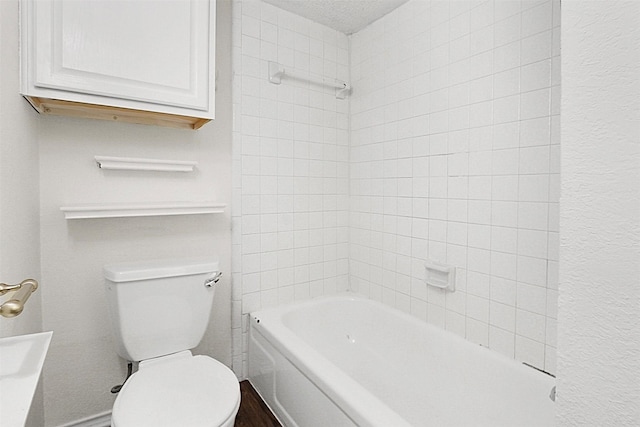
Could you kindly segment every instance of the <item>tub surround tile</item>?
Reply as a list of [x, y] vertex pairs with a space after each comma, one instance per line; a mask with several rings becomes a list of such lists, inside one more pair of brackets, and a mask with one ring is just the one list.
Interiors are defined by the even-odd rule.
[[[559, 39], [552, 36], [559, 25], [559, 9], [555, 0], [536, 2], [505, 1], [454, 3], [411, 1], [381, 20], [382, 25], [365, 29], [351, 37], [351, 62], [354, 91], [351, 101], [351, 132], [350, 163], [353, 181], [358, 181], [351, 188], [351, 265], [350, 275], [352, 289], [372, 294], [371, 277], [363, 274], [373, 266], [371, 235], [381, 233], [384, 243], [397, 242], [402, 232], [386, 224], [398, 224], [398, 217], [414, 219], [411, 235], [420, 246], [409, 251], [413, 266], [428, 258], [441, 262], [454, 261], [465, 281], [451, 297], [423, 287], [423, 269], [412, 267], [408, 295], [412, 302], [408, 311], [421, 317], [428, 321], [515, 358], [554, 372], [553, 339], [555, 308], [550, 308], [557, 300], [558, 195], [557, 184], [559, 143], [557, 97], [558, 92]], [[382, 211], [383, 221], [380, 225], [358, 219], [376, 213], [371, 203], [379, 194], [382, 188], [386, 206], [397, 206], [400, 199], [409, 198], [412, 211]], [[406, 44], [413, 44], [414, 58], [412, 69], [394, 61], [399, 40], [396, 31], [407, 31]], [[412, 142], [412, 167], [397, 167], [399, 135]], [[397, 17], [419, 3], [424, 13], [411, 16], [412, 25], [400, 29]], [[396, 244], [377, 246], [385, 260], [400, 253]], [[391, 293], [403, 293], [399, 288], [381, 283], [384, 299], [394, 302]], [[413, 91], [400, 92], [401, 77], [413, 81]], [[396, 264], [382, 264], [382, 271], [398, 272]], [[412, 174], [411, 194], [402, 180]], [[394, 165], [378, 175], [378, 165]], [[422, 121], [426, 126], [411, 126], [412, 119]], [[398, 106], [406, 106], [400, 118]], [[377, 131], [392, 128], [394, 133]], [[414, 221], [424, 217], [425, 224]], [[378, 145], [388, 148], [377, 152]]]
[[[555, 369], [555, 327], [558, 274], [559, 128], [559, 1], [442, 2], [413, 0], [350, 37], [256, 0], [234, 1], [233, 42], [234, 86], [233, 183], [236, 206], [232, 207], [234, 246], [233, 336], [234, 340], [234, 369], [241, 379], [246, 372], [246, 314], [258, 308], [351, 289], [478, 343], [553, 373]], [[272, 85], [266, 79], [268, 59], [304, 74], [350, 80], [354, 89], [347, 101], [336, 100], [333, 94], [300, 82]], [[456, 293], [449, 294], [423, 285], [424, 262], [426, 258], [458, 266]]]
[[[319, 78], [348, 80], [348, 41], [346, 36], [260, 1], [234, 1], [233, 41], [234, 95], [233, 157], [235, 198], [242, 206], [232, 212], [237, 229], [233, 233], [237, 256], [233, 266], [233, 278], [240, 283], [233, 295], [233, 342], [246, 343], [246, 315], [256, 309], [348, 289], [348, 138], [348, 101], [336, 100], [332, 91], [305, 82], [288, 80], [279, 85], [270, 84], [267, 78], [268, 61], [275, 61], [298, 74]], [[246, 345], [234, 346], [233, 368], [240, 378], [246, 377]]]

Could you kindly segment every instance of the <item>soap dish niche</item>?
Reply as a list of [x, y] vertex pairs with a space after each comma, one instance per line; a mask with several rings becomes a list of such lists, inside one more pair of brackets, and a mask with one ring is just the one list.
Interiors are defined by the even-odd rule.
[[430, 261], [425, 261], [425, 280], [427, 285], [452, 292], [455, 290], [455, 276], [456, 270], [454, 266], [447, 265]]

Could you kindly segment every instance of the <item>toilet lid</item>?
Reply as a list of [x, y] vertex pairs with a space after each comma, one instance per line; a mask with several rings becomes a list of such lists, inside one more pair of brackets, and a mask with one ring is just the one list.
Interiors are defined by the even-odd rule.
[[220, 426], [237, 411], [240, 399], [239, 383], [232, 371], [221, 363], [207, 356], [192, 356], [189, 351], [152, 360], [141, 362], [139, 370], [127, 380], [119, 393], [113, 408], [112, 419], [113, 425], [119, 427], [134, 426], [138, 427], [147, 426]]

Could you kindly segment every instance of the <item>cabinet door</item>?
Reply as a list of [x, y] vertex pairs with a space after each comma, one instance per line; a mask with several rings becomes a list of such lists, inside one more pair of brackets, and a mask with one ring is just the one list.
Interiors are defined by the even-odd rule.
[[208, 76], [216, 71], [210, 69], [214, 46], [215, 2], [203, 0], [36, 0], [30, 3], [33, 29], [31, 37], [36, 46], [33, 59], [35, 68], [30, 71], [35, 88], [59, 90], [204, 111], [213, 111], [212, 83]]

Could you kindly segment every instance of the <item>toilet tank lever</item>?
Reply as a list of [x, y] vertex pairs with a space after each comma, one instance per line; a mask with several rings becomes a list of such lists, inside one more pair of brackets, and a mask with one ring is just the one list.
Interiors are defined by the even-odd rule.
[[213, 287], [220, 279], [222, 275], [222, 272], [218, 271], [219, 272], [216, 272], [214, 276], [207, 278], [204, 283], [205, 287]]

